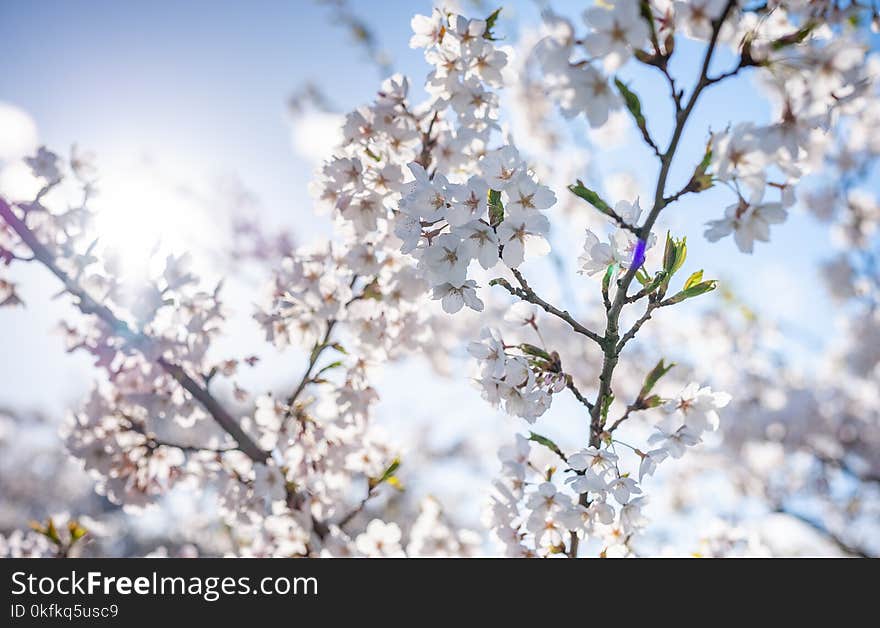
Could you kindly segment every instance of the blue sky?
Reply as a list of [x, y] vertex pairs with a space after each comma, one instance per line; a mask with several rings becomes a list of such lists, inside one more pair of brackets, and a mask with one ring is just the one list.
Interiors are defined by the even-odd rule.
[[[204, 181], [233, 174], [259, 195], [268, 223], [291, 225], [303, 240], [326, 231], [326, 221], [314, 219], [306, 190], [314, 165], [293, 152], [285, 104], [292, 91], [309, 80], [319, 85], [342, 111], [370, 100], [378, 85], [379, 74], [343, 31], [329, 24], [330, 9], [312, 2], [50, 2], [0, 4], [0, 48], [5, 70], [0, 75], [0, 101], [25, 109], [37, 123], [41, 142], [62, 151], [76, 141], [96, 152], [102, 165], [137, 164], [145, 156], [182, 180]], [[721, 216], [726, 196], [712, 192], [685, 200], [671, 212], [667, 223], [689, 238], [691, 257], [711, 276], [725, 278], [736, 291], [770, 317], [796, 325], [799, 343], [814, 347], [833, 313], [821, 288], [810, 288], [815, 279], [815, 261], [827, 253], [828, 235], [799, 212], [773, 232], [774, 246], [759, 245], [755, 256], [740, 255], [730, 239], [711, 246], [701, 236], [703, 221]], [[61, 406], [82, 391], [85, 357], [60, 355], [60, 339], [47, 333], [64, 310], [61, 304], [48, 302], [44, 296], [54, 291], [51, 280], [30, 269], [23, 276], [35, 282], [24, 293], [35, 306], [26, 311], [0, 311], [0, 342], [5, 354], [0, 367], [0, 400]], [[692, 120], [670, 185], [686, 179], [702, 152], [706, 129], [745, 117], [766, 117], [766, 109], [741, 97], [742, 91], [754, 89], [747, 77], [710, 90]], [[379, 35], [381, 46], [390, 52], [396, 68], [420, 81], [427, 69], [420, 52], [408, 49], [410, 15], [430, 10], [430, 2], [383, 1], [351, 4]], [[662, 119], [667, 91], [657, 78], [642, 71], [632, 73], [658, 137], [669, 132]], [[628, 146], [596, 159], [602, 173], [622, 168], [649, 176], [657, 168], [644, 148]], [[538, 13], [533, 2], [506, 3], [505, 15], [533, 20]], [[680, 46], [681, 72], [696, 63], [697, 45]], [[583, 3], [557, 3], [572, 14]], [[508, 20], [499, 30], [510, 33], [513, 26]], [[488, 4], [475, 15], [489, 13]]]

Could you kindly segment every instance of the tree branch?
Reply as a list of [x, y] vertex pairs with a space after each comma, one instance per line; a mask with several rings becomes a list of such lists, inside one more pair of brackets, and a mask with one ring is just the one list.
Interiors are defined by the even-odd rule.
[[[138, 331], [133, 330], [128, 324], [121, 320], [106, 306], [94, 300], [79, 284], [57, 265], [55, 258], [51, 251], [39, 241], [27, 225], [15, 215], [10, 206], [4, 199], [0, 198], [0, 215], [30, 249], [36, 259], [55, 275], [64, 285], [67, 291], [78, 299], [77, 306], [82, 313], [97, 316], [116, 333], [147, 358], [155, 347], [155, 340]], [[257, 444], [241, 427], [238, 422], [211, 394], [207, 389], [187, 374], [181, 366], [160, 356], [156, 361], [158, 365], [196, 399], [223, 429], [237, 442], [239, 449], [255, 462], [265, 462], [271, 455], [260, 448]]]
[[[701, 93], [710, 83], [707, 75], [717, 44], [721, 28], [735, 4], [735, 0], [728, 0], [721, 15], [713, 24], [713, 32], [705, 53], [698, 81], [684, 108], [677, 108], [675, 126], [668, 147], [661, 157], [661, 166], [655, 191], [653, 207], [642, 226], [637, 230], [637, 236], [643, 240], [647, 240], [656, 221], [666, 204], [664, 195], [668, 176], [680, 140], [687, 122]], [[611, 392], [612, 377], [618, 361], [620, 351], [619, 320], [621, 309], [626, 301], [628, 289], [636, 274], [637, 268], [633, 263], [619, 283], [617, 292], [606, 317], [607, 321], [602, 345], [605, 353], [600, 379], [599, 390], [591, 412], [591, 428], [590, 445], [599, 446], [599, 435], [602, 429], [600, 413], [607, 397]], [[627, 342], [629, 338], [629, 331], [625, 337]]]
[[329, 320], [326, 331], [322, 340], [316, 345], [311, 353], [307, 368], [296, 388], [287, 399], [287, 405], [292, 407], [293, 405], [310, 381], [311, 374], [319, 359], [324, 350], [330, 346], [329, 341], [333, 330], [337, 322], [336, 320]]
[[620, 353], [627, 343], [634, 338], [638, 331], [652, 316], [654, 310], [660, 307], [659, 303], [651, 301], [644, 313], [623, 336], [618, 343], [615, 350]]
[[592, 410], [592, 404], [579, 390], [574, 384], [573, 381], [572, 376], [568, 374], [565, 374], [566, 382], [566, 387], [571, 391], [578, 401], [584, 405], [588, 410]]
[[595, 342], [601, 345], [602, 339], [597, 333], [590, 330], [581, 324], [571, 316], [569, 312], [560, 310], [542, 299], [530, 288], [522, 274], [516, 269], [510, 269], [517, 280], [521, 287], [516, 289], [506, 280], [502, 278], [493, 279], [489, 285], [499, 285], [505, 289], [512, 295], [517, 297], [522, 300], [539, 306], [546, 312], [559, 318], [569, 324], [575, 332], [579, 333], [589, 338]]
[[807, 525], [836, 546], [845, 553], [854, 556], [864, 558], [873, 558], [875, 557], [864, 549], [853, 545], [847, 542], [836, 533], [830, 530], [819, 522], [802, 514], [780, 505], [775, 508], [775, 513], [784, 514], [794, 518]]

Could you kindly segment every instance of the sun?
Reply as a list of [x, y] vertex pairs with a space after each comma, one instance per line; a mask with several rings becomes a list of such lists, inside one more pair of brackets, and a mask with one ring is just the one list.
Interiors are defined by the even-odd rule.
[[211, 224], [201, 203], [165, 177], [152, 172], [127, 172], [102, 177], [98, 185], [98, 192], [89, 205], [94, 212], [94, 228], [99, 247], [114, 256], [120, 267], [118, 271], [125, 275], [140, 275], [150, 270], [156, 261], [169, 254], [178, 255], [192, 250], [215, 230], [216, 226]]

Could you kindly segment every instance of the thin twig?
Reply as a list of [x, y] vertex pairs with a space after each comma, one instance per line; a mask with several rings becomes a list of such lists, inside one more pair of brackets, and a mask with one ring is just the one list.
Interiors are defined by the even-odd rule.
[[579, 333], [589, 338], [595, 342], [601, 345], [602, 339], [597, 333], [590, 330], [573, 318], [569, 312], [561, 310], [550, 304], [538, 296], [529, 286], [522, 274], [516, 268], [511, 270], [521, 287], [516, 289], [506, 280], [502, 278], [494, 279], [490, 282], [490, 285], [499, 285], [507, 290], [510, 294], [519, 298], [524, 301], [532, 303], [539, 306], [546, 312], [559, 318], [569, 324], [575, 332]]
[[606, 431], [610, 434], [614, 432], [618, 427], [630, 417], [633, 412], [636, 412], [647, 409], [640, 404], [641, 400], [637, 400], [636, 402], [629, 404], [625, 410], [623, 415], [614, 422]]
[[292, 407], [309, 382], [310, 383], [311, 374], [319, 359], [324, 350], [330, 346], [329, 341], [333, 330], [337, 322], [336, 320], [329, 320], [326, 331], [322, 340], [316, 345], [311, 353], [307, 368], [297, 386], [287, 399], [287, 405]]
[[592, 410], [592, 404], [578, 389], [573, 382], [572, 376], [568, 374], [565, 374], [566, 382], [566, 387], [571, 391], [578, 401], [584, 405], [588, 410]]
[[616, 347], [616, 351], [620, 353], [627, 343], [632, 340], [643, 325], [651, 318], [653, 311], [660, 307], [659, 303], [651, 301], [643, 314], [621, 338]]

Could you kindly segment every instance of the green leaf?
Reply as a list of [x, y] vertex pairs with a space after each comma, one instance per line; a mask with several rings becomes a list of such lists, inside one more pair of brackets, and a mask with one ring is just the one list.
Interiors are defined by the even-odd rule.
[[653, 280], [649, 284], [645, 285], [645, 290], [647, 294], [651, 294], [659, 288], [663, 284], [666, 279], [667, 275], [665, 269], [657, 272]]
[[530, 431], [528, 440], [539, 443], [547, 448], [564, 460], [566, 459], [566, 457], [558, 446], [551, 439]]
[[613, 211], [610, 205], [605, 201], [594, 191], [586, 187], [579, 178], [576, 183], [567, 187], [572, 193], [586, 201], [602, 213], [606, 215], [612, 215]]
[[686, 237], [678, 241], [676, 248], [676, 260], [669, 274], [671, 275], [678, 271], [681, 268], [685, 261], [687, 256], [687, 252]]
[[483, 39], [484, 38], [491, 41], [495, 41], [496, 37], [492, 31], [496, 24], [502, 9], [500, 6], [485, 19], [486, 25], [483, 35]]
[[71, 545], [77, 541], [87, 534], [87, 530], [83, 527], [75, 520], [68, 521], [68, 530], [70, 534], [71, 540]]
[[704, 155], [701, 161], [698, 165], [699, 172], [705, 173], [711, 163], [712, 155], [713, 157], [712, 145], [711, 138], [707, 143], [705, 148]]
[[696, 167], [688, 184], [686, 190], [693, 192], [700, 192], [712, 187], [714, 183], [714, 179], [712, 174], [708, 172], [711, 162], [713, 154], [712, 147], [712, 139], [707, 142], [702, 160]]
[[373, 279], [370, 283], [364, 286], [362, 290], [362, 298], [367, 299], [377, 300], [381, 300], [383, 295], [382, 295], [378, 280], [379, 279]]
[[685, 283], [682, 289], [686, 290], [702, 282], [703, 273], [702, 269], [691, 274]]
[[663, 265], [667, 275], [667, 280], [671, 278], [681, 267], [685, 262], [687, 255], [686, 237], [679, 240], [674, 239], [668, 231], [664, 253], [664, 258]]
[[673, 266], [675, 259], [675, 246], [670, 232], [668, 231], [665, 243], [663, 261], [663, 268], [668, 270]]
[[607, 268], [602, 280], [602, 288], [603, 294], [608, 294], [611, 280], [613, 276], [616, 269], [616, 264], [611, 264]]
[[493, 226], [500, 224], [504, 218], [504, 207], [501, 198], [501, 192], [496, 190], [489, 190], [488, 195], [488, 200], [490, 220], [490, 224]]
[[341, 343], [337, 342], [328, 345], [336, 351], [344, 355], [348, 355], [348, 353]]
[[662, 358], [646, 376], [642, 387], [637, 398], [645, 403], [647, 400], [647, 396], [659, 380], [670, 370], [675, 366], [675, 363], [665, 364]]
[[639, 97], [632, 91], [619, 79], [615, 77], [614, 82], [618, 90], [621, 94], [628, 109], [640, 127], [644, 125], [645, 119], [642, 111]]
[[670, 57], [674, 53], [675, 49], [675, 37], [674, 32], [670, 31], [666, 38], [664, 42], [664, 50], [666, 57]]
[[527, 343], [523, 343], [518, 346], [523, 352], [529, 355], [542, 358], [549, 361], [553, 358], [544, 350], [536, 346]]
[[615, 77], [614, 82], [624, 101], [627, 108], [646, 140], [649, 138], [646, 120], [643, 113], [639, 97], [632, 91], [619, 79]]
[[61, 546], [62, 542], [55, 526], [54, 522], [50, 516], [47, 520], [45, 525], [33, 520], [29, 525], [32, 529], [46, 537], [56, 545]]
[[650, 1], [648, 0], [640, 0], [639, 4], [641, 17], [646, 21], [649, 27], [652, 39], [656, 38], [656, 26]]
[[695, 297], [713, 290], [717, 287], [717, 280], [706, 280], [681, 291], [663, 302], [664, 305], [670, 305], [678, 303], [690, 298]]
[[343, 365], [343, 361], [335, 361], [321, 368], [315, 375], [316, 378], [321, 375], [327, 371], [337, 368]]
[[664, 400], [655, 394], [643, 400], [642, 401], [642, 406], [647, 409], [648, 408], [654, 408], [663, 404]]
[[401, 463], [399, 458], [395, 458], [379, 478], [369, 478], [368, 484], [370, 489], [372, 489], [380, 485], [384, 482], [389, 482], [393, 484], [400, 482], [393, 482], [394, 475]]
[[375, 154], [370, 148], [366, 148], [365, 151], [368, 156], [372, 159], [377, 162], [381, 162], [381, 158], [380, 156]]
[[771, 47], [775, 52], [791, 45], [795, 45], [803, 42], [817, 26], [818, 24], [815, 22], [810, 21], [795, 32], [776, 39], [771, 43]]
[[310, 362], [315, 362], [323, 349], [325, 345], [319, 342], [315, 342], [315, 343], [310, 354]]

